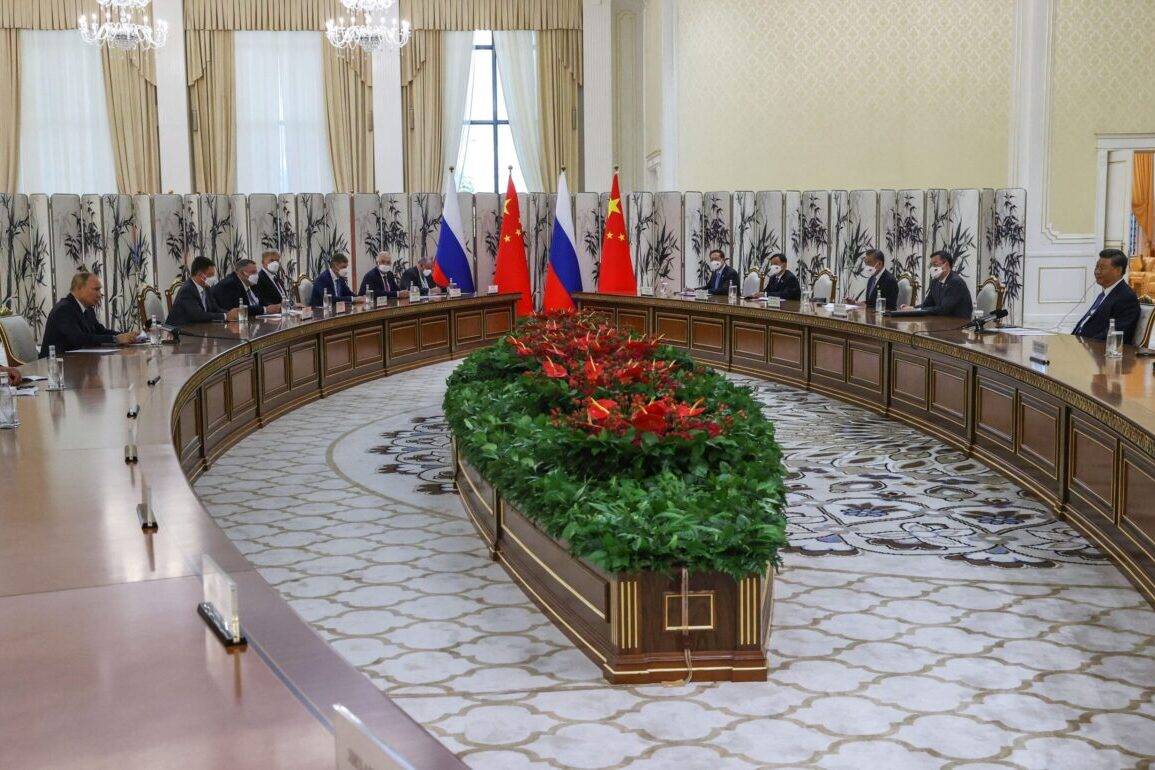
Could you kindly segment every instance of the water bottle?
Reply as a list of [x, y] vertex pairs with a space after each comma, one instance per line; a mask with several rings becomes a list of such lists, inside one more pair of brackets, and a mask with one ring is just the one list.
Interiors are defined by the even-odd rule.
[[728, 291], [728, 304], [737, 304], [738, 300], [738, 290], [736, 285], [730, 284]]
[[450, 279], [447, 289], [447, 293], [448, 297], [458, 296], [459, 294], [458, 288], [456, 282], [452, 279]]
[[326, 317], [330, 316], [333, 312], [332, 297], [331, 292], [327, 289], [325, 289], [323, 295], [322, 315]]
[[155, 316], [150, 316], [149, 321], [148, 332], [150, 340], [150, 345], [155, 346], [153, 347], [161, 345], [162, 335], [162, 331]]
[[882, 315], [886, 310], [886, 302], [884, 297], [880, 294], [876, 297], [875, 308], [875, 314]]
[[1113, 358], [1122, 357], [1122, 334], [1116, 330], [1116, 321], [1112, 317], [1109, 321], [1106, 340], [1106, 356]]
[[409, 298], [411, 302], [420, 299], [420, 294], [419, 289], [415, 283], [411, 283], [409, 289]]
[[238, 303], [238, 312], [237, 319], [240, 324], [245, 324], [248, 320], [248, 308], [243, 298]]
[[374, 292], [372, 288], [366, 286], [365, 299], [365, 305], [367, 309], [372, 309], [375, 305]]
[[11, 429], [17, 427], [19, 423], [17, 416], [15, 398], [9, 383], [8, 374], [5, 372], [0, 372], [0, 429]]
[[812, 290], [809, 288], [803, 288], [801, 292], [800, 312], [808, 313], [813, 311], [812, 296]]
[[56, 355], [56, 347], [50, 344], [48, 358], [48, 381], [47, 390], [54, 391], [63, 390], [62, 373], [62, 360]]

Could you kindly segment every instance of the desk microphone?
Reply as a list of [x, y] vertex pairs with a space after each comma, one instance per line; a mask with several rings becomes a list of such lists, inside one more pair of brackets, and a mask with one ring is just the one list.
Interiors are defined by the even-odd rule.
[[1005, 309], [999, 309], [974, 319], [961, 327], [962, 330], [973, 329], [981, 333], [985, 331], [985, 325], [990, 322], [1004, 318], [1010, 313]]

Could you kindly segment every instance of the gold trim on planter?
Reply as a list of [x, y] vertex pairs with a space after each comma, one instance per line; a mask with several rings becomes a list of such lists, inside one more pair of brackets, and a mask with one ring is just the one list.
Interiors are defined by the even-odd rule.
[[[691, 591], [684, 594], [675, 592], [663, 592], [663, 631], [680, 631], [713, 630], [716, 624], [715, 601], [715, 593], [712, 589], [704, 591]], [[708, 598], [709, 608], [709, 623], [705, 625], [689, 625], [689, 604], [692, 599]], [[681, 625], [670, 625], [670, 603], [672, 599], [682, 604], [683, 599], [687, 617], [681, 618]]]
[[603, 620], [608, 620], [606, 614], [594, 605], [559, 575], [518, 538], [511, 529], [505, 528], [503, 534], [513, 540], [525, 554], [531, 558], [562, 586], [567, 589], [570, 593]]

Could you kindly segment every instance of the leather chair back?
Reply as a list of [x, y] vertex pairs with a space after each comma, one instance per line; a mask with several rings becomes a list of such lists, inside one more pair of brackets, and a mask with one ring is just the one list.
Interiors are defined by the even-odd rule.
[[22, 315], [8, 315], [0, 318], [0, 342], [4, 347], [11, 367], [30, 363], [37, 360], [39, 353], [32, 327]]

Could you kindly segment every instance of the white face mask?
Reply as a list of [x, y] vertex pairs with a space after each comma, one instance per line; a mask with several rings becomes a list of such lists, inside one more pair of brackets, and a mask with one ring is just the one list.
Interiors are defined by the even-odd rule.
[[773, 276], [778, 275], [782, 270], [782, 266], [777, 264], [771, 264], [768, 268], [768, 273]]
[[433, 271], [429, 268], [425, 268], [422, 272], [427, 277], [431, 275]]
[[712, 260], [710, 263], [712, 269], [717, 270], [721, 268], [722, 262], [718, 260]]
[[339, 276], [347, 279], [349, 276], [349, 269], [350, 268], [346, 267], [339, 270], [338, 273]]
[[882, 272], [883, 268], [881, 265], [877, 265], [871, 268], [871, 275], [878, 275]]
[[247, 280], [249, 284], [255, 286], [259, 281], [259, 273], [254, 273], [247, 276]]
[[218, 277], [214, 274], [215, 275], [207, 276], [204, 280], [204, 286], [207, 288], [211, 288], [215, 286], [218, 282]]
[[280, 269], [280, 265], [279, 261], [271, 261], [266, 268], [270, 273], [277, 273]]
[[386, 273], [390, 271], [392, 267], [390, 263], [386, 263], [382, 264], [378, 264], [378, 270], [382, 273]]
[[930, 266], [929, 273], [932, 278], [936, 280], [940, 278], [943, 272], [943, 267], [935, 265], [937, 266]]

